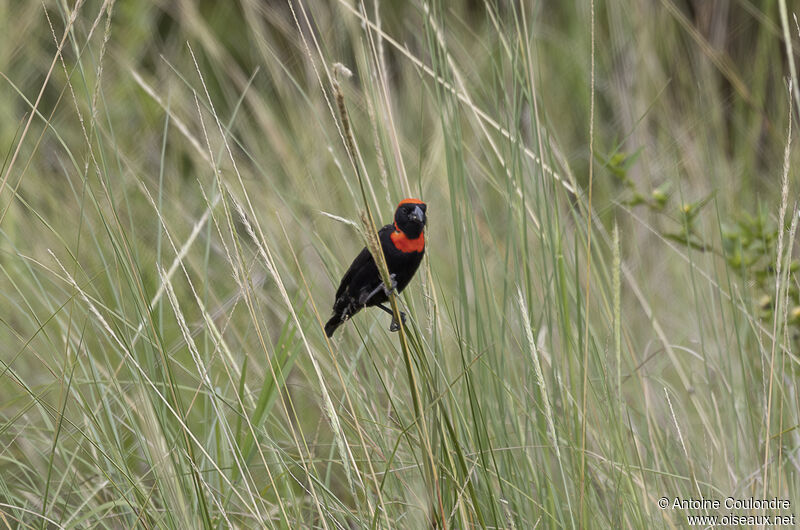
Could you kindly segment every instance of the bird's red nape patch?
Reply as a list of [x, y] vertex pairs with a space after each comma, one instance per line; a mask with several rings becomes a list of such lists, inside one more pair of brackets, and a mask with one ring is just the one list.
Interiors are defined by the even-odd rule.
[[406, 204], [424, 204], [424, 202], [418, 199], [414, 198], [409, 198], [402, 200], [398, 205], [398, 207], [403, 205]]
[[406, 236], [406, 234], [399, 230], [395, 225], [396, 230], [390, 235], [391, 240], [395, 247], [402, 252], [406, 253], [415, 252], [423, 252], [425, 246], [424, 233], [420, 233], [419, 237], [415, 239], [411, 239]]

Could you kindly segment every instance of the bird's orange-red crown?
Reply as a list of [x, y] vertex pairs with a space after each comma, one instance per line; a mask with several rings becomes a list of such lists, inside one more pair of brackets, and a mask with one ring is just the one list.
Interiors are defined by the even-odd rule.
[[424, 202], [418, 199], [414, 198], [409, 198], [402, 200], [398, 205], [398, 207], [405, 204], [425, 204]]

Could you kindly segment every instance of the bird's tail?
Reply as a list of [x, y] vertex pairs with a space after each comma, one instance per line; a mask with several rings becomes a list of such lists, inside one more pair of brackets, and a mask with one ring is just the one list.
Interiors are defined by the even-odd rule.
[[339, 313], [334, 313], [333, 315], [326, 324], [324, 329], [325, 329], [326, 336], [330, 338], [338, 327], [343, 323], [342, 315], [338, 314]]

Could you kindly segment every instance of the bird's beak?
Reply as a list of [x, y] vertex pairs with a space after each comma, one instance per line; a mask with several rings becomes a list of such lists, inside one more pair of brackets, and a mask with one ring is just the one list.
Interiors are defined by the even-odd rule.
[[413, 221], [418, 221], [424, 224], [426, 220], [425, 218], [425, 214], [419, 206], [416, 206], [413, 211], [409, 215], [409, 219]]

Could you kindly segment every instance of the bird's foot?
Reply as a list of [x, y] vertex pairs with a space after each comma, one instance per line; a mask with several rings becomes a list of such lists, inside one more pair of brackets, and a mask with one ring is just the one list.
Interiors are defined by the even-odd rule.
[[372, 292], [370, 292], [363, 300], [363, 304], [361, 305], [366, 305], [378, 292], [382, 290], [385, 294], [388, 299], [393, 290], [396, 294], [397, 283], [395, 279], [395, 275], [393, 273], [390, 277], [392, 283], [389, 289], [382, 281]]
[[391, 273], [390, 277], [391, 283], [391, 285], [388, 289], [384, 283], [381, 283], [381, 288], [382, 286], [383, 290], [387, 297], [389, 297], [392, 291], [396, 293], [397, 288], [396, 275]]
[[[400, 325], [393, 317], [389, 330], [391, 332], [395, 332], [399, 330], [400, 329]], [[400, 317], [402, 321], [403, 324], [405, 324], [406, 320], [404, 312], [400, 312]]]

